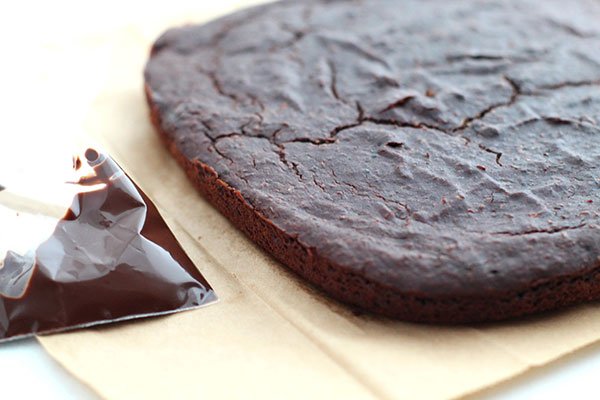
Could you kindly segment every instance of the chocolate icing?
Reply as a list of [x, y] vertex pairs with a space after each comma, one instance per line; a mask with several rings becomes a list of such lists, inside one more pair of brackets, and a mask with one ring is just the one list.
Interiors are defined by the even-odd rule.
[[[84, 177], [78, 182], [84, 189], [77, 196], [50, 238], [36, 248], [34, 260], [10, 251], [5, 258], [4, 267], [0, 269], [0, 339], [35, 333], [39, 333], [136, 317], [151, 314], [160, 314], [194, 307], [216, 299], [213, 291], [184, 252], [152, 203], [123, 172], [113, 160], [90, 148], [85, 155], [88, 164], [93, 168], [94, 174]], [[74, 163], [75, 169], [80, 167], [80, 163]]]

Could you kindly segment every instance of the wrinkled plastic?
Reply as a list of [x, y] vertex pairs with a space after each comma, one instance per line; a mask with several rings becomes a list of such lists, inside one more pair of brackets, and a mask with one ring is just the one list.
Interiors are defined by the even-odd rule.
[[72, 193], [72, 203], [62, 208], [60, 204], [50, 204], [42, 198], [31, 198], [0, 185], [0, 341], [135, 318], [160, 315], [202, 306], [216, 300], [214, 292], [184, 252], [153, 204], [112, 159], [93, 149], [89, 149], [82, 155], [74, 158], [73, 167], [77, 179], [56, 189]]

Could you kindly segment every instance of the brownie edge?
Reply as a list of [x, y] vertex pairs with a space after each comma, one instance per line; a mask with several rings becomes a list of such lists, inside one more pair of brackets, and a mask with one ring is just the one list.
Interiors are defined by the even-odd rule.
[[501, 320], [600, 298], [600, 183], [598, 172], [600, 165], [600, 59], [594, 49], [600, 45], [600, 3], [578, 0], [566, 9], [560, 0], [480, 0], [462, 1], [374, 0], [366, 2], [315, 0], [299, 2], [285, 0], [242, 10], [207, 23], [169, 29], [155, 41], [144, 72], [147, 96], [157, 130], [204, 197], [263, 249], [331, 297], [372, 312], [405, 320], [438, 323], [455, 323]]
[[195, 187], [216, 209], [260, 247], [297, 274], [335, 299], [362, 310], [397, 319], [413, 322], [444, 324], [459, 324], [498, 321], [574, 305], [597, 298], [600, 291], [600, 261], [587, 272], [578, 276], [560, 277], [538, 283], [523, 291], [507, 292], [501, 296], [461, 297], [433, 298], [424, 293], [402, 293], [393, 288], [371, 281], [318, 254], [314, 248], [308, 247], [276, 226], [244, 199], [241, 193], [221, 179], [212, 167], [198, 160], [190, 160], [182, 154], [172, 139], [173, 133], [165, 132], [157, 106], [153, 101], [151, 88], [145, 84], [146, 97], [150, 110], [150, 118], [160, 138], [184, 170]]

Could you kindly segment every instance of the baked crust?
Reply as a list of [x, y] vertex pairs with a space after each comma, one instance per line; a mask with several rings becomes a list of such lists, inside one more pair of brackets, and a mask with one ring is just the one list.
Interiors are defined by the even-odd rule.
[[[523, 57], [532, 51], [518, 47], [500, 55], [481, 54], [470, 41], [471, 54], [438, 53], [434, 56], [464, 80], [433, 88], [422, 86], [448, 73], [431, 62], [416, 66], [412, 81], [398, 82], [393, 74], [380, 74], [369, 85], [361, 81], [365, 88], [359, 97], [341, 84], [358, 78], [340, 70], [348, 65], [362, 65], [363, 72], [375, 73], [395, 55], [382, 59], [363, 43], [335, 38], [343, 50], [324, 63], [329, 71], [327, 84], [313, 83], [324, 92], [315, 94], [303, 87], [287, 92], [272, 84], [264, 92], [248, 79], [261, 71], [281, 86], [319, 68], [297, 71], [284, 62], [275, 65], [271, 59], [248, 72], [231, 67], [231, 63], [282, 55], [307, 57], [325, 53], [320, 32], [328, 32], [327, 12], [344, 18], [343, 4], [314, 1], [303, 4], [279, 3], [248, 10], [200, 27], [187, 27], [169, 31], [156, 42], [146, 73], [146, 91], [153, 122], [162, 138], [202, 194], [253, 241], [304, 278], [337, 299], [380, 314], [411, 321], [455, 323], [498, 320], [571, 305], [600, 297], [599, 263], [600, 245], [594, 171], [600, 160], [598, 150], [580, 143], [598, 141], [597, 80], [575, 59], [569, 67], [575, 78], [549, 74], [557, 69], [550, 49], [531, 54], [530, 70], [522, 69]], [[567, 25], [551, 18], [548, 29], [554, 36], [540, 39], [545, 46], [561, 42], [571, 52], [589, 47], [596, 36], [584, 15]], [[308, 24], [311, 30], [289, 30], [292, 36], [284, 43], [267, 21], [304, 14], [316, 8], [323, 24]], [[483, 23], [493, 17], [517, 29], [523, 21], [509, 18], [513, 3], [481, 2]], [[265, 28], [253, 39], [251, 52], [244, 56], [243, 26]], [[535, 17], [546, 21], [554, 3], [550, 2]], [[458, 12], [453, 7], [439, 5], [444, 13]], [[361, 174], [363, 168], [371, 169], [371, 181]], [[300, 104], [303, 97], [314, 99], [314, 104]], [[526, 109], [537, 111], [533, 117], [523, 114]], [[490, 48], [484, 37], [478, 47]], [[304, 43], [310, 33], [318, 38]], [[389, 8], [389, 1], [374, 2]], [[477, 13], [468, 7], [460, 12]], [[482, 99], [475, 94], [488, 90]]]

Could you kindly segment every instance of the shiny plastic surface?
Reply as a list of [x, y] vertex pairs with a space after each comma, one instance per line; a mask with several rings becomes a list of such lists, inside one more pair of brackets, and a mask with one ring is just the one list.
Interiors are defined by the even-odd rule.
[[35, 334], [45, 333], [146, 316], [159, 315], [200, 306], [217, 299], [213, 291], [184, 252], [152, 203], [112, 159], [92, 149], [88, 149], [81, 157], [74, 158], [73, 168], [78, 171], [79, 179], [69, 185], [77, 189], [72, 203], [61, 219], [33, 214], [38, 203], [43, 205], [43, 199], [22, 199], [10, 191], [10, 187], [0, 189], [0, 231], [6, 231], [0, 237], [0, 341]]

